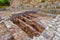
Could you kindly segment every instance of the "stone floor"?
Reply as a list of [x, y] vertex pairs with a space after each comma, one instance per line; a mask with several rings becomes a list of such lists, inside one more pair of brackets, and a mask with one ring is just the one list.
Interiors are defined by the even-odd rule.
[[[52, 20], [48, 24], [45, 30], [39, 37], [36, 37], [36, 39], [32, 39], [35, 40], [38, 39], [38, 40], [60, 40], [60, 19], [59, 19], [60, 15], [58, 15], [55, 19]], [[35, 38], [35, 37], [34, 37]]]
[[[60, 18], [60, 15], [57, 15], [56, 18], [53, 19], [52, 17], [50, 20], [47, 20], [45, 18], [41, 18], [39, 17], [37, 19], [32, 19], [32, 20], [37, 20], [38, 22], [36, 22], [44, 26], [45, 27], [45, 29], [43, 32], [39, 37], [35, 37], [34, 35], [33, 39], [31, 39], [31, 40], [60, 40], [60, 31], [59, 31], [60, 30], [60, 19], [59, 18]], [[0, 15], [2, 19], [6, 20], [5, 19], [8, 19], [10, 15], [11, 16], [12, 14], [19, 13], [23, 11], [19, 11], [20, 12], [0, 11]], [[25, 39], [23, 39], [23, 40], [30, 40], [30, 38], [27, 35]], [[7, 24], [6, 21], [3, 21], [3, 22], [8, 25], [9, 24], [9, 20]], [[24, 35], [26, 35], [26, 33], [23, 33], [24, 35], [23, 35], [25, 37]], [[13, 36], [18, 36], [13, 34]], [[39, 20], [39, 18], [42, 20]], [[4, 39], [1, 39], [1, 40], [4, 40]], [[9, 36], [10, 34], [8, 35]], [[16, 37], [19, 38], [19, 37]], [[8, 39], [5, 39], [8, 40]], [[27, 38], [29, 38], [27, 39]], [[25, 11], [24, 12], [25, 12]], [[48, 19], [48, 18], [47, 18]], [[41, 24], [42, 23], [42, 24]], [[43, 24], [44, 24], [44, 25]], [[47, 24], [47, 25], [46, 25]], [[9, 29], [10, 30], [10, 29]], [[3, 38], [4, 38], [4, 37]], [[6, 37], [7, 38], [7, 37]], [[16, 39], [17, 40], [17, 39]], [[19, 39], [18, 39], [19, 40]], [[21, 39], [22, 40], [22, 39]]]

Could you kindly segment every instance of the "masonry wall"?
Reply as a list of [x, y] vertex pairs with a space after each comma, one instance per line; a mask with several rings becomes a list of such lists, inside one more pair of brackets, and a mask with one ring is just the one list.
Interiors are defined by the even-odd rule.
[[[10, 5], [11, 3], [11, 8], [22, 7], [20, 6], [27, 7], [33, 8], [41, 5], [39, 4], [43, 1], [41, 0], [11, 0]], [[60, 0], [44, 0], [50, 2], [60, 1]]]

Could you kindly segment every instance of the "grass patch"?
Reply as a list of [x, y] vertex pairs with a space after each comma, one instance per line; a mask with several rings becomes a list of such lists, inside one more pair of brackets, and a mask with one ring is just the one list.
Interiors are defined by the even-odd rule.
[[0, 6], [10, 6], [10, 0], [0, 0]]
[[8, 6], [0, 6], [0, 8], [6, 8], [10, 6]]

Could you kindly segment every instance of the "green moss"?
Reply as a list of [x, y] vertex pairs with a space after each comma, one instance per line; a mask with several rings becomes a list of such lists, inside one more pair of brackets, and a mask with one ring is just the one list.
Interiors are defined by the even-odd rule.
[[10, 6], [0, 6], [0, 8], [5, 8]]

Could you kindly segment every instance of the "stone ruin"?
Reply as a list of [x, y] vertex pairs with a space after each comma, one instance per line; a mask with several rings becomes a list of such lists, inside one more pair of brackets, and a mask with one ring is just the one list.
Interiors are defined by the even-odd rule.
[[[53, 6], [50, 4], [56, 2], [56, 1], [60, 2], [60, 0], [45, 0], [44, 4], [43, 2], [42, 4], [42, 0], [11, 0], [10, 4], [10, 8], [11, 12], [13, 9], [13, 11], [18, 10], [16, 11], [21, 10], [19, 11], [24, 10], [32, 10], [30, 9], [35, 10], [37, 10], [35, 9], [40, 10], [40, 8], [43, 8], [48, 7], [46, 9], [55, 8], [56, 5], [53, 5]], [[47, 4], [48, 2], [48, 6], [46, 6]], [[50, 7], [49, 5], [50, 5], [52, 6]], [[46, 4], [46, 2], [47, 2], [47, 3]], [[54, 9], [52, 9], [52, 10], [53, 10]]]
[[[1, 31], [0, 31], [0, 35], [1, 37], [0, 40], [60, 40], [60, 31], [59, 31], [60, 30], [60, 19], [59, 18], [60, 18], [60, 15], [57, 16], [56, 18], [54, 18], [50, 16], [45, 15], [44, 14], [38, 11], [38, 12], [28, 11], [27, 12], [26, 11], [21, 13], [17, 13], [9, 17], [6, 17], [4, 16], [0, 22], [0, 27], [1, 29], [0, 29]], [[27, 5], [27, 3], [30, 5], [29, 3], [31, 2], [29, 0], [25, 0], [26, 2], [23, 1], [23, 0], [19, 0], [19, 1], [18, 0], [11, 0], [11, 3], [10, 4], [11, 6], [10, 7], [11, 8], [11, 11], [13, 9], [15, 10], [15, 8], [17, 8], [21, 6], [24, 5], [24, 6]], [[34, 2], [34, 1], [32, 1], [33, 4], [32, 5], [33, 5], [32, 7], [35, 7], [38, 3], [35, 6], [34, 3], [36, 3], [36, 1]], [[26, 3], [25, 5], [24, 3]], [[7, 18], [6, 20], [5, 18]], [[40, 1], [40, 2], [42, 2]], [[22, 2], [20, 3], [20, 2]], [[28, 1], [28, 2], [27, 1]], [[38, 1], [37, 2], [38, 2]], [[29, 6], [28, 6], [29, 7]], [[41, 26], [42, 25], [42, 26]]]

